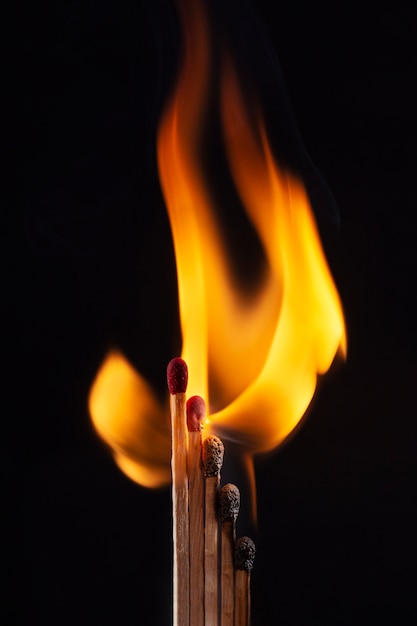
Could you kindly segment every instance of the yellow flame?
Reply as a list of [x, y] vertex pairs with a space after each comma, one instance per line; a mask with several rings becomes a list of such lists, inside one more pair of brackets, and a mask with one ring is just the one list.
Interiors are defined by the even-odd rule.
[[113, 451], [115, 460], [121, 470], [133, 480], [147, 487], [158, 487], [170, 481], [170, 426], [166, 411], [158, 403], [149, 384], [142, 378], [128, 362], [123, 355], [116, 351], [112, 351], [105, 360], [98, 373], [91, 389], [89, 399], [90, 414], [96, 430]]
[[[261, 115], [254, 122], [243, 100], [238, 76], [228, 54], [222, 50], [219, 108], [226, 154], [233, 181], [245, 211], [263, 246], [267, 269], [258, 289], [249, 297], [236, 287], [210, 189], [200, 156], [206, 110], [210, 92], [211, 60], [207, 21], [199, 2], [188, 2], [182, 12], [185, 46], [185, 56], [175, 92], [162, 118], [158, 135], [158, 163], [161, 183], [170, 220], [176, 256], [183, 349], [182, 356], [188, 364], [189, 374], [188, 394], [206, 397], [211, 410], [210, 428], [242, 442], [254, 452], [269, 450], [278, 445], [295, 427], [305, 412], [314, 394], [318, 375], [328, 371], [338, 350], [346, 352], [346, 336], [341, 304], [324, 255], [307, 195], [301, 182], [278, 167], [269, 145]], [[131, 478], [143, 484], [156, 486], [169, 479], [169, 455], [170, 439], [163, 411], [147, 384], [119, 354], [109, 356], [98, 375], [90, 396], [90, 410], [96, 429], [113, 449], [117, 463]]]

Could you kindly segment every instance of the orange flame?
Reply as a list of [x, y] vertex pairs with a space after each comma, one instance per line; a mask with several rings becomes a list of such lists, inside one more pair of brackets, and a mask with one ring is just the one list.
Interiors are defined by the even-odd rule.
[[[328, 370], [337, 352], [346, 353], [346, 336], [341, 304], [323, 253], [314, 219], [302, 183], [278, 167], [268, 142], [262, 116], [258, 113], [255, 122], [243, 99], [238, 76], [228, 52], [222, 50], [221, 57], [219, 109], [226, 154], [231, 175], [245, 211], [262, 245], [267, 268], [255, 294], [249, 295], [236, 285], [200, 153], [211, 86], [212, 69], [207, 21], [199, 2], [189, 2], [182, 12], [185, 43], [185, 58], [174, 95], [161, 121], [158, 137], [158, 162], [160, 178], [172, 229], [177, 266], [183, 350], [182, 355], [189, 368], [188, 394], [204, 396], [211, 411], [209, 428], [241, 442], [254, 453], [273, 449], [293, 430], [305, 412], [314, 394], [318, 375]], [[95, 428], [113, 449], [116, 461], [123, 471], [136, 481], [147, 486], [157, 486], [169, 480], [170, 436], [166, 415], [147, 384], [120, 355], [110, 354], [98, 374], [90, 395], [90, 411]]]

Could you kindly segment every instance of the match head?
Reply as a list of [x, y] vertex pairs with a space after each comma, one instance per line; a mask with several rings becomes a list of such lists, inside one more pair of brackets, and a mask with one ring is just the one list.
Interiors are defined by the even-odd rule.
[[206, 408], [205, 401], [199, 396], [193, 396], [188, 399], [186, 404], [187, 422], [188, 432], [200, 432], [203, 428], [203, 423], [205, 416], [206, 412]]
[[228, 520], [235, 521], [238, 515], [240, 506], [240, 491], [236, 485], [228, 483], [221, 488], [219, 500], [221, 522], [230, 521]]
[[248, 536], [244, 536], [236, 540], [235, 547], [234, 555], [235, 563], [235, 568], [239, 570], [244, 570], [248, 572], [253, 568], [253, 565], [256, 551], [254, 542]]
[[187, 388], [188, 380], [188, 369], [187, 365], [184, 360], [179, 357], [174, 357], [169, 363], [167, 367], [167, 382], [169, 391], [172, 396], [178, 393], [185, 393]]
[[224, 451], [224, 446], [221, 440], [215, 436], [208, 436], [203, 443], [203, 452], [202, 456], [203, 460], [203, 469], [205, 477], [211, 477], [219, 475], [223, 463]]

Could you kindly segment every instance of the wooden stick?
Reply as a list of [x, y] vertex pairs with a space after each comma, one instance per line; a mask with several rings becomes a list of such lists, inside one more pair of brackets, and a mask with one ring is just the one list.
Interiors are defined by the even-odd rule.
[[234, 548], [236, 520], [239, 512], [240, 504], [240, 494], [239, 490], [235, 485], [228, 483], [221, 488], [220, 495], [220, 517], [222, 524], [221, 549], [221, 626], [233, 626], [234, 622]]
[[219, 521], [217, 511], [217, 501], [220, 478], [220, 472], [223, 461], [224, 449], [223, 444], [219, 438], [214, 436], [208, 436], [203, 443], [203, 467], [205, 478], [205, 558], [204, 562], [205, 578], [205, 626], [217, 626], [219, 622], [219, 580], [218, 535]]
[[250, 626], [250, 575], [255, 556], [255, 546], [253, 542], [250, 538], [245, 536], [237, 540], [235, 546], [235, 566], [236, 570], [235, 583], [235, 626]]
[[185, 394], [188, 381], [188, 371], [186, 363], [181, 358], [175, 358], [170, 361], [167, 370], [167, 379], [170, 396], [171, 422], [172, 428], [172, 457], [171, 461], [172, 473], [173, 529], [173, 622], [173, 626], [189, 626], [189, 528], [188, 505], [187, 454], [186, 409], [186, 398]]
[[204, 626], [204, 479], [202, 469], [202, 425], [205, 415], [205, 402], [200, 396], [193, 396], [187, 400], [187, 422], [189, 442], [188, 451], [189, 509], [190, 541], [190, 625], [195, 626]]

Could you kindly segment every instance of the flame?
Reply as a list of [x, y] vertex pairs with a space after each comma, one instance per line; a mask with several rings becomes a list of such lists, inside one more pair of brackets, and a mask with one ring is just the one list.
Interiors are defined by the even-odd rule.
[[[293, 430], [305, 412], [314, 394], [318, 375], [328, 370], [338, 352], [346, 354], [346, 335], [341, 303], [325, 258], [306, 192], [301, 181], [278, 166], [270, 147], [261, 113], [255, 101], [245, 103], [238, 74], [226, 47], [220, 49], [221, 68], [216, 75], [219, 87], [218, 108], [228, 166], [243, 208], [263, 248], [266, 268], [257, 289], [248, 293], [236, 283], [211, 188], [202, 163], [202, 148], [213, 81], [213, 68], [208, 21], [200, 2], [185, 2], [180, 3], [183, 24], [185, 56], [175, 91], [163, 115], [157, 140], [159, 173], [172, 231], [177, 265], [179, 301], [183, 347], [182, 356], [188, 364], [189, 374], [188, 394], [206, 397], [210, 412], [210, 429], [241, 442], [253, 453], [273, 449]], [[110, 354], [98, 374], [90, 395], [90, 410], [95, 428], [113, 449], [116, 461], [124, 472], [141, 484], [156, 486], [169, 479], [170, 434], [166, 424], [166, 413], [149, 386], [119, 354]]]
[[113, 451], [115, 461], [122, 471], [133, 480], [147, 487], [159, 487], [170, 481], [170, 425], [165, 412], [157, 400], [150, 385], [135, 370], [122, 354], [113, 350], [106, 358], [97, 375], [90, 392], [89, 401], [90, 414], [96, 430]]

